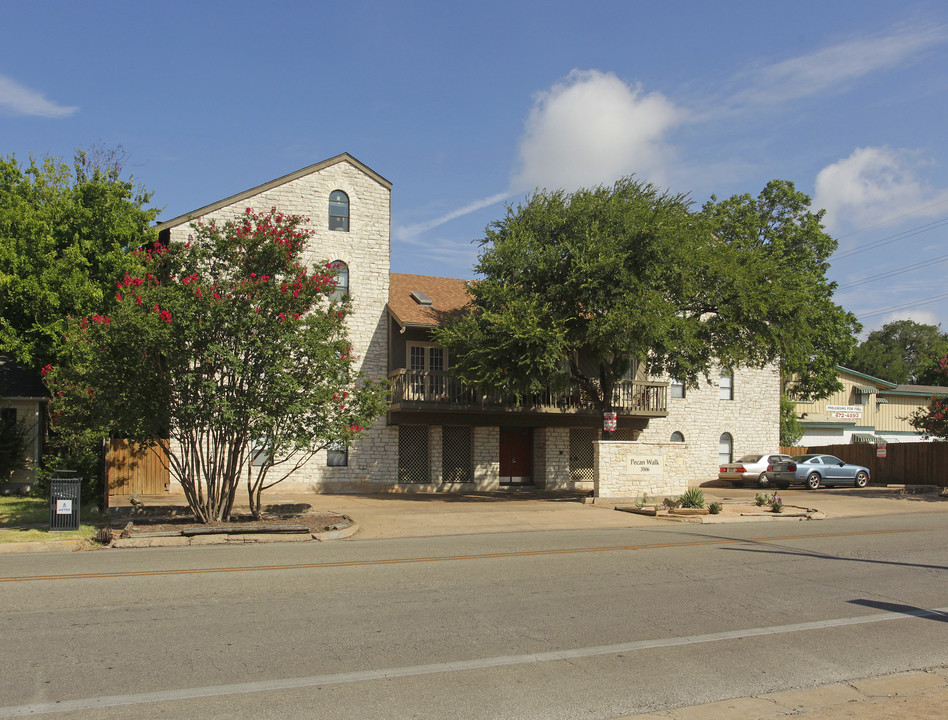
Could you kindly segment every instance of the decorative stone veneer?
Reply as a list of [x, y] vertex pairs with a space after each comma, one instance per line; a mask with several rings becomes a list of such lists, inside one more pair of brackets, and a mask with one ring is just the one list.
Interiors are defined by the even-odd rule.
[[[355, 369], [372, 378], [387, 376], [387, 314], [390, 262], [390, 188], [344, 156], [337, 162], [322, 166], [310, 173], [292, 177], [288, 181], [269, 183], [258, 193], [214, 210], [201, 217], [205, 222], [232, 219], [249, 208], [263, 213], [274, 207], [281, 212], [301, 215], [309, 219], [307, 227], [315, 233], [309, 242], [310, 251], [300, 260], [310, 267], [341, 259], [348, 266], [352, 311], [346, 322], [356, 361]], [[398, 439], [397, 427], [387, 427], [383, 417], [364, 432], [349, 451], [348, 467], [326, 467], [326, 451], [321, 451], [302, 468], [278, 486], [282, 490], [365, 491], [379, 484], [391, 484], [396, 476]], [[328, 230], [328, 195], [335, 190], [342, 190], [349, 196], [349, 232]], [[192, 231], [188, 220], [169, 228], [171, 242], [186, 242]]]
[[686, 443], [653, 443], [637, 441], [595, 441], [594, 446], [594, 496], [608, 498], [633, 498], [647, 495], [651, 498], [660, 498], [680, 495], [689, 487], [686, 478], [689, 449]]
[[780, 393], [779, 368], [775, 365], [762, 369], [736, 368], [733, 375], [733, 400], [722, 400], [719, 396], [719, 372], [715, 370], [710, 383], [702, 379], [697, 389], [686, 388], [685, 398], [668, 398], [668, 417], [652, 419], [638, 438], [640, 442], [667, 443], [676, 430], [684, 435], [684, 463], [681, 467], [682, 479], [692, 486], [716, 478], [719, 465], [719, 441], [722, 433], [729, 433], [733, 441], [733, 458], [756, 452], [775, 452], [779, 450], [779, 399]]

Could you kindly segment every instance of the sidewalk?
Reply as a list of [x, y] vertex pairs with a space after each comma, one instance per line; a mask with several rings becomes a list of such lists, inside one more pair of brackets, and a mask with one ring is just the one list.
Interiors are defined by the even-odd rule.
[[781, 718], [793, 718], [809, 720], [943, 720], [948, 714], [948, 668], [937, 668], [926, 672], [913, 672], [854, 681], [850, 683], [829, 685], [811, 689], [766, 694], [645, 714], [626, 716], [616, 720], [777, 720]]

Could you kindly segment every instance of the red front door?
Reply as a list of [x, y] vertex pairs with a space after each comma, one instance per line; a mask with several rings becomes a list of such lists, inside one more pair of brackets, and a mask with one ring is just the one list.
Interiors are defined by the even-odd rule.
[[500, 484], [532, 484], [532, 428], [508, 428], [500, 427]]

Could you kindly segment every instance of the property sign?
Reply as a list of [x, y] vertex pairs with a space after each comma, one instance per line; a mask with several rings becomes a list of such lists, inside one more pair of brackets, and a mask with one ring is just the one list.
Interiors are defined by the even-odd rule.
[[662, 479], [664, 472], [664, 457], [632, 457], [630, 460], [631, 473], [635, 476]]
[[887, 454], [887, 450], [886, 445], [882, 444], [876, 446], [876, 454], [877, 458], [886, 458]]
[[604, 431], [611, 432], [616, 431], [617, 427], [617, 413], [613, 412], [607, 412], [603, 414], [604, 422]]
[[72, 499], [56, 499], [56, 515], [68, 515], [72, 513]]
[[832, 418], [845, 419], [861, 419], [863, 414], [864, 406], [853, 406], [829, 405], [825, 407], [827, 412]]

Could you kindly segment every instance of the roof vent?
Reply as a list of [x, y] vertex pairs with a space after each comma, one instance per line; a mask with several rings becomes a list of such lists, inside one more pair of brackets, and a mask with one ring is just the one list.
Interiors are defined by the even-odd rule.
[[410, 295], [419, 305], [426, 306], [432, 306], [433, 302], [424, 292], [418, 291], [412, 291]]

